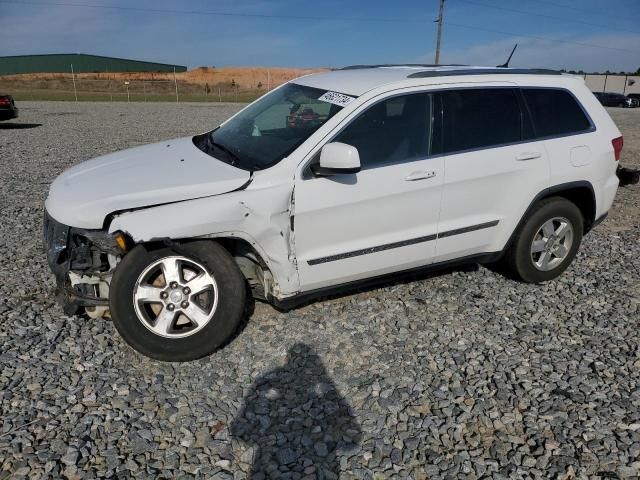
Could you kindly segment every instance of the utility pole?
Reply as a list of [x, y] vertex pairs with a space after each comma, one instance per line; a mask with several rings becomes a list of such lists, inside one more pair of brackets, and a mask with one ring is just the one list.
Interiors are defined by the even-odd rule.
[[440, 0], [439, 7], [439, 13], [437, 23], [438, 23], [437, 36], [436, 44], [435, 59], [434, 63], [437, 65], [439, 64], [441, 42], [442, 26], [444, 7], [445, 0]]
[[75, 75], [74, 71], [73, 64], [71, 64], [71, 69], [72, 77], [74, 92], [75, 102], [78, 102], [78, 99], [76, 87]]
[[173, 73], [175, 89], [176, 99], [176, 103], [179, 103], [178, 88], [176, 76], [176, 70], [174, 66], [173, 71]]

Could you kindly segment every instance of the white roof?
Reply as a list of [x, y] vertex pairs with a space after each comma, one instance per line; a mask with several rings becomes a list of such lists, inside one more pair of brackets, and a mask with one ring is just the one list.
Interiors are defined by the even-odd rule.
[[[359, 96], [372, 89], [385, 85], [406, 81], [409, 75], [423, 72], [426, 78], [431, 71], [438, 78], [451, 71], [453, 75], [465, 73], [471, 70], [477, 70], [481, 73], [489, 73], [509, 75], [515, 73], [521, 74], [529, 72], [528, 70], [505, 68], [470, 66], [420, 66], [410, 65], [400, 66], [381, 66], [350, 68], [309, 75], [295, 79], [293, 83], [333, 91], [355, 96]], [[544, 71], [531, 70], [530, 73], [544, 73]], [[557, 73], [548, 70], [549, 74]]]

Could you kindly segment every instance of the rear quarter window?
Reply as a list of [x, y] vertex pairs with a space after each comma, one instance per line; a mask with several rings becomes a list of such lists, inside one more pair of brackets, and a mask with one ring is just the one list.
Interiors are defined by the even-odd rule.
[[584, 111], [573, 95], [564, 90], [543, 88], [523, 88], [522, 92], [532, 117], [537, 137], [561, 136], [580, 133], [591, 130], [592, 126]]

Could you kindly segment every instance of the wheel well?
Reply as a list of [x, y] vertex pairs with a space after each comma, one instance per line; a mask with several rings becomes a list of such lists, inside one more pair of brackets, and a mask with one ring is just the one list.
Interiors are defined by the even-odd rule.
[[559, 190], [552, 190], [537, 200], [541, 200], [552, 197], [562, 197], [572, 202], [578, 207], [582, 214], [584, 222], [584, 233], [588, 233], [593, 226], [595, 219], [596, 206], [595, 202], [595, 198], [592, 188], [585, 186], [577, 186]]
[[261, 265], [265, 268], [267, 268], [267, 266], [263, 259], [256, 249], [247, 241], [243, 239], [235, 237], [214, 237], [213, 240], [219, 243], [233, 256], [238, 255], [242, 256], [248, 253], [254, 255]]
[[247, 281], [253, 293], [254, 297], [260, 298], [264, 298], [265, 277], [272, 278], [272, 275], [266, 263], [260, 254], [250, 243], [243, 239], [235, 237], [224, 237], [222, 238], [214, 238], [212, 239], [225, 248], [235, 260], [241, 272]]
[[[254, 298], [265, 299], [265, 285], [272, 286], [273, 282], [273, 277], [269, 268], [260, 254], [250, 243], [243, 239], [235, 237], [215, 237], [207, 239], [219, 243], [233, 258], [245, 279], [253, 294]], [[201, 236], [200, 238], [192, 238], [175, 241], [169, 240], [157, 240], [143, 243], [144, 247], [152, 250], [163, 246], [167, 246], [176, 248], [181, 244], [204, 240]]]

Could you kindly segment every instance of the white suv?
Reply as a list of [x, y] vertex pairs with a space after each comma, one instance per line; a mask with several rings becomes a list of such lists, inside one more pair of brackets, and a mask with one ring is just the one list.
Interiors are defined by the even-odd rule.
[[71, 168], [53, 182], [46, 202], [45, 233], [49, 264], [56, 275], [60, 299], [70, 314], [83, 307], [91, 317], [110, 315], [123, 338], [138, 351], [160, 360], [183, 361], [207, 355], [228, 340], [242, 320], [247, 294], [286, 309], [302, 299], [401, 272], [462, 262], [504, 262], [516, 276], [529, 283], [554, 279], [570, 265], [584, 235], [607, 215], [618, 186], [616, 168], [622, 146], [620, 131], [580, 78], [551, 71], [443, 66], [360, 66], [302, 77], [275, 89], [208, 133], [131, 149], [97, 158]]

